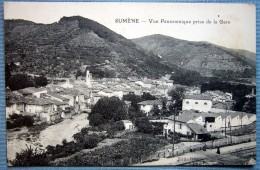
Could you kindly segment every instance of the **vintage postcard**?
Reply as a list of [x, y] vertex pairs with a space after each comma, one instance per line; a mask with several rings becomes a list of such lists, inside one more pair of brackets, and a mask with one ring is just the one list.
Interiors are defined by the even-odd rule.
[[6, 104], [7, 150], [7, 164], [14, 167], [57, 166], [177, 166], [213, 165], [236, 166], [248, 166], [256, 164], [256, 4], [178, 3], [151, 3], [51, 2], [4, 2], [4, 28]]

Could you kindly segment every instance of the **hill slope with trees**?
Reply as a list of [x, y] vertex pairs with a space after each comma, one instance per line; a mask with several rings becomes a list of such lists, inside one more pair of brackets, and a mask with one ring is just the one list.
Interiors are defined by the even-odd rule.
[[19, 20], [5, 20], [5, 47], [6, 63], [18, 63], [17, 65], [16, 72], [27, 72], [39, 74], [43, 74], [47, 76], [68, 77], [71, 75], [75, 75], [82, 65], [92, 65], [94, 64], [109, 63], [104, 66], [100, 67], [97, 73], [110, 71], [112, 76], [121, 77], [133, 76], [142, 77], [146, 76], [147, 77], [155, 78], [171, 72], [171, 68], [161, 63], [161, 59], [156, 55], [141, 48], [131, 41], [116, 33], [102, 25], [94, 21], [78, 16], [72, 17], [64, 17], [58, 22], [50, 24], [37, 24], [29, 21]]
[[134, 39], [132, 41], [141, 46], [141, 47], [158, 55], [170, 66], [176, 68], [190, 70], [199, 72], [203, 76], [216, 76], [220, 77], [224, 75], [231, 74], [238, 79], [239, 77], [248, 78], [255, 77], [256, 73], [255, 69], [256, 67], [255, 61], [256, 54], [248, 51], [242, 50], [236, 50], [218, 46], [207, 42], [195, 42], [177, 39], [172, 37], [157, 34]]

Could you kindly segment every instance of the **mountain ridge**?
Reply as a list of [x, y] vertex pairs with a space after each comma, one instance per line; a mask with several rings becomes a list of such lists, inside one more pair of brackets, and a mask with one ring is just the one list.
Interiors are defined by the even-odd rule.
[[197, 42], [178, 39], [173, 37], [167, 36], [160, 34], [153, 34], [155, 35], [150, 35], [139, 38], [133, 39], [131, 40], [143, 48], [156, 54], [162, 57], [171, 66], [178, 66], [184, 69], [193, 70], [201, 73], [202, 74], [219, 75], [219, 72], [226, 71], [230, 71], [239, 73], [242, 77], [246, 76], [244, 74], [245, 71], [248, 76], [248, 70], [250, 70], [250, 74], [255, 72], [255, 54], [248, 51], [243, 50], [231, 49], [224, 47], [219, 46], [208, 42], [202, 41]]
[[105, 74], [105, 72], [112, 72], [113, 77], [126, 77], [130, 76], [145, 77], [158, 77], [171, 72], [171, 68], [162, 64], [159, 58], [155, 55], [141, 48], [131, 41], [100, 24], [92, 20], [78, 16], [73, 17], [63, 17], [57, 22], [50, 24], [37, 24], [29, 21], [21, 20], [5, 20], [5, 45], [6, 59], [7, 63], [14, 62], [21, 62], [21, 66], [16, 70], [19, 72], [31, 72], [39, 74], [46, 74], [50, 76], [67, 77], [71, 74], [75, 75], [82, 65], [91, 65], [104, 62], [109, 60], [109, 66], [105, 68], [101, 68], [93, 70], [101, 74]]

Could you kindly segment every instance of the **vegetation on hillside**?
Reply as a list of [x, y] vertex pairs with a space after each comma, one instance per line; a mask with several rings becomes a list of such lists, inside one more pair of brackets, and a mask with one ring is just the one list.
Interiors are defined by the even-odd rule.
[[161, 35], [153, 35], [147, 36], [132, 40], [134, 42], [139, 45], [145, 49], [150, 51], [156, 54], [161, 56], [164, 61], [170, 66], [176, 68], [187, 70], [192, 70], [205, 76], [218, 76], [222, 77], [226, 79], [232, 78], [234, 79], [239, 77], [250, 78], [256, 76], [255, 68], [256, 68], [255, 60], [256, 54], [243, 50], [235, 50], [222, 47], [206, 42], [192, 42], [184, 40], [177, 39], [172, 37]]
[[111, 62], [108, 65], [97, 68], [91, 68], [91, 72], [95, 72], [95, 76], [100, 77], [125, 77], [132, 76], [157, 78], [171, 72], [171, 68], [161, 63], [161, 60], [155, 55], [146, 51], [135, 44], [131, 41], [116, 33], [102, 25], [94, 21], [81, 17], [78, 16], [74, 17], [64, 17], [58, 22], [46, 25], [42, 24], [37, 24], [21, 20], [5, 20], [5, 42], [6, 62], [9, 63], [19, 63], [19, 64], [15, 71], [18, 72], [27, 72], [39, 74], [43, 74], [49, 77], [55, 76], [58, 77], [68, 77], [72, 75], [76, 76], [77, 72], [82, 65], [91, 65], [103, 63], [107, 61]]

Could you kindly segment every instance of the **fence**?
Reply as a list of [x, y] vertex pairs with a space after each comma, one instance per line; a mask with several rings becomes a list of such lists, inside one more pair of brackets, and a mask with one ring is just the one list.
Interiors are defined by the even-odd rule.
[[[254, 141], [256, 141], [256, 134], [250, 134], [252, 135], [236, 136], [229, 136], [228, 138], [220, 139], [212, 141], [205, 142], [203, 143], [190, 146], [182, 146], [174, 149], [174, 156], [179, 156], [189, 152], [200, 151], [198, 150], [208, 149], [212, 149], [225, 146], [243, 143]], [[161, 152], [163, 151], [157, 153], [149, 157], [153, 160], [157, 160], [164, 157], [171, 157], [173, 156], [173, 152], [168, 150], [164, 150], [166, 151]], [[144, 160], [147, 161], [152, 161], [150, 160]]]

